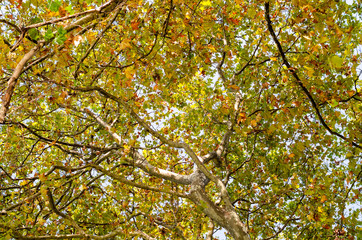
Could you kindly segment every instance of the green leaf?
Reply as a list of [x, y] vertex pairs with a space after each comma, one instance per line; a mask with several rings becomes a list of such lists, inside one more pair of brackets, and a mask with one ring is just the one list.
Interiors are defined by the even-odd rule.
[[33, 28], [29, 30], [28, 33], [31, 38], [35, 40], [37, 40], [39, 37], [39, 31], [35, 28]]
[[32, 25], [33, 24], [34, 24], [42, 22], [42, 19], [38, 17], [33, 17], [33, 19], [32, 17], [30, 21]]
[[340, 57], [335, 55], [330, 58], [330, 63], [332, 68], [337, 68], [337, 69], [342, 67], [343, 61], [344, 60]]
[[337, 102], [336, 99], [332, 99], [330, 102], [330, 104], [333, 108], [334, 107], [338, 106], [339, 102], [338, 104], [338, 100]]
[[7, 240], [13, 239], [12, 238], [11, 236], [10, 233], [7, 233], [4, 239]]
[[57, 30], [58, 34], [61, 35], [65, 35], [67, 32], [61, 25]]
[[65, 6], [65, 10], [69, 12], [70, 14], [74, 14], [74, 11], [72, 5], [68, 5], [66, 8]]
[[44, 38], [47, 42], [48, 41], [54, 37], [53, 31], [49, 28], [48, 29], [45, 34]]
[[62, 4], [63, 3], [59, 0], [55, 0], [51, 2], [49, 6], [49, 8], [52, 12], [56, 12], [60, 9], [59, 8]]
[[61, 45], [65, 42], [67, 38], [63, 35], [58, 35], [57, 37], [56, 35], [55, 42], [60, 45]]
[[64, 43], [66, 40], [67, 39], [65, 35], [67, 33], [65, 29], [63, 27], [59, 27], [57, 30], [57, 36], [55, 38], [55, 42], [60, 45]]

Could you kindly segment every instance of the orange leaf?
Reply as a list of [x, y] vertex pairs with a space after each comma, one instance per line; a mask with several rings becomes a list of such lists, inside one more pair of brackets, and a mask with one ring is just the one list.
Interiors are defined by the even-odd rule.
[[126, 87], [131, 87], [132, 82], [133, 81], [129, 79], [126, 81], [125, 82]]
[[252, 120], [251, 123], [252, 126], [255, 127], [257, 126], [257, 124], [256, 120]]
[[136, 30], [140, 28], [138, 27], [140, 23], [141, 22], [135, 21], [134, 20], [131, 24], [132, 29], [135, 30]]
[[355, 91], [351, 90], [352, 91], [347, 91], [347, 92], [350, 98], [351, 97], [355, 94]]
[[327, 198], [326, 195], [323, 195], [321, 198], [321, 202], [324, 203], [326, 200], [327, 202]]
[[330, 229], [330, 226], [327, 224], [326, 224], [322, 226], [324, 229]]
[[239, 90], [241, 88], [235, 85], [230, 85], [229, 87], [235, 90]]

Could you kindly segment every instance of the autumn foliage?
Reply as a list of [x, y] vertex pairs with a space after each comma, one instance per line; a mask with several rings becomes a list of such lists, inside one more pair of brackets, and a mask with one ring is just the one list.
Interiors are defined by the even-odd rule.
[[362, 239], [361, 186], [362, 172], [362, 103], [361, 56], [362, 6], [358, 1], [254, 0], [250, 1], [200, 0], [113, 0], [107, 1], [5, 0], [0, 3], [0, 239], [294, 239]]

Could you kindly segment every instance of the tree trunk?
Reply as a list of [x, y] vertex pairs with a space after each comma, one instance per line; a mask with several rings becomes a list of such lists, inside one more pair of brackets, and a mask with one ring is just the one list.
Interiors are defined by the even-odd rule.
[[196, 171], [193, 177], [193, 181], [191, 186], [190, 197], [197, 207], [201, 208], [201, 209], [206, 215], [228, 231], [232, 236], [236, 240], [250, 240], [250, 238], [246, 227], [241, 221], [234, 209], [227, 209], [224, 207], [218, 206], [213, 202], [210, 199], [206, 194], [204, 189], [208, 182], [207, 178], [203, 175], [201, 171]]

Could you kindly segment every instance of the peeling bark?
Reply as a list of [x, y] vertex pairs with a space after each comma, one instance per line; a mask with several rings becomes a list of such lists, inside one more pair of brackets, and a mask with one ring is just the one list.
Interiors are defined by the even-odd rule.
[[209, 181], [204, 174], [200, 170], [196, 170], [193, 176], [193, 181], [191, 185], [190, 195], [189, 193], [190, 198], [195, 204], [196, 206], [200, 207], [203, 213], [204, 213], [218, 224], [224, 228], [232, 235], [235, 240], [250, 240], [250, 238], [246, 227], [241, 221], [239, 217], [233, 208], [226, 209], [225, 207], [219, 206], [214, 203], [207, 195], [205, 191], [205, 187]]

